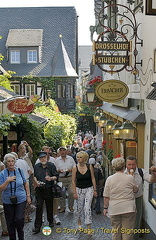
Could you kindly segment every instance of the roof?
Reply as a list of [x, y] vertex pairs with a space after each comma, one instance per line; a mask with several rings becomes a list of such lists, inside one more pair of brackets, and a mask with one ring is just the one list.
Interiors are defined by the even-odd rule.
[[28, 114], [28, 118], [32, 119], [34, 121], [41, 123], [43, 125], [45, 125], [48, 121], [48, 119], [43, 117], [42, 115], [42, 117], [36, 114]]
[[72, 65], [66, 50], [63, 42], [61, 37], [60, 36], [60, 40], [54, 55], [52, 61], [52, 74], [50, 75], [57, 77], [55, 76], [66, 77], [76, 77], [78, 76]]
[[11, 29], [10, 31], [9, 29], [8, 39], [7, 37], [6, 47], [11, 46], [21, 46], [19, 47], [26, 46], [41, 46], [42, 44], [43, 33], [43, 29]]
[[[77, 15], [75, 7], [19, 7], [17, 8], [0, 8], [0, 30], [2, 38], [0, 41], [0, 52], [4, 56], [3, 66], [6, 71], [11, 70], [16, 72], [15, 76], [32, 75], [42, 77], [47, 77], [51, 76], [52, 71], [51, 67], [52, 59], [54, 55], [59, 42], [60, 41], [59, 36], [61, 34], [65, 48], [67, 53], [70, 58], [70, 61], [74, 69], [76, 68], [77, 27]], [[8, 54], [5, 46], [7, 40], [7, 45], [9, 44], [12, 48], [12, 44], [16, 44], [16, 46], [20, 44], [18, 40], [14, 39], [22, 33], [21, 39], [24, 44], [29, 45], [31, 39], [33, 40], [33, 44], [41, 44], [41, 38], [42, 40], [42, 59], [41, 63], [28, 64], [24, 63], [18, 64], [10, 64], [7, 58]], [[24, 40], [24, 36], [28, 36], [28, 38]], [[32, 30], [33, 35], [29, 36]], [[14, 43], [11, 43], [12, 39]]]
[[118, 107], [120, 106], [115, 106], [112, 104], [108, 103], [104, 103], [104, 105], [100, 108], [105, 111], [116, 115], [127, 120], [138, 123], [145, 123], [145, 113], [142, 112], [137, 110], [133, 110], [128, 108]]
[[0, 87], [0, 102], [2, 99], [2, 101], [10, 98], [18, 96], [17, 94], [1, 86]]

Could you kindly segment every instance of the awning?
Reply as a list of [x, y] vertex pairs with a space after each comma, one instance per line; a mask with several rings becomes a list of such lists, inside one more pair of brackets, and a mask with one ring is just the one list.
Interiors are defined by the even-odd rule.
[[110, 103], [105, 103], [101, 108], [102, 110], [107, 112], [110, 113], [114, 114], [124, 119], [128, 120], [132, 122], [139, 123], [144, 123], [146, 122], [145, 117], [145, 113], [142, 112], [137, 110], [133, 110], [129, 108], [127, 108], [116, 106]]
[[32, 120], [42, 124], [42, 125], [46, 125], [48, 123], [48, 119], [43, 117], [42, 115], [42, 117], [37, 115], [38, 114], [28, 114], [28, 118], [32, 119]]

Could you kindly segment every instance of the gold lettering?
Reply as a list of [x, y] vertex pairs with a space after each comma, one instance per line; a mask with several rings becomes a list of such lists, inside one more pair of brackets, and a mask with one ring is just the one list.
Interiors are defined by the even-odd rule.
[[127, 43], [122, 42], [124, 43], [120, 42], [121, 43], [113, 42], [114, 43], [108, 42], [94, 42], [96, 43], [92, 45], [96, 47], [93, 49], [98, 50], [124, 50], [128, 51], [129, 49], [129, 43], [125, 42]]

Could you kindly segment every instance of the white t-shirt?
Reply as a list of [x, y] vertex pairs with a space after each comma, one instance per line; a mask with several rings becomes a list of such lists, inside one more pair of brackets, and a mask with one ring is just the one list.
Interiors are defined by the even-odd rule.
[[[71, 156], [67, 155], [66, 154], [66, 158], [64, 161], [61, 156], [56, 159], [56, 166], [57, 170], [61, 170], [72, 169], [76, 164], [74, 160]], [[59, 173], [59, 177], [64, 177], [64, 173]], [[71, 176], [71, 172], [67, 175], [70, 176]]]
[[25, 179], [28, 180], [29, 179], [29, 175], [28, 171], [31, 170], [28, 164], [25, 160], [21, 159], [17, 159], [15, 165], [17, 167], [22, 169], [23, 170]]

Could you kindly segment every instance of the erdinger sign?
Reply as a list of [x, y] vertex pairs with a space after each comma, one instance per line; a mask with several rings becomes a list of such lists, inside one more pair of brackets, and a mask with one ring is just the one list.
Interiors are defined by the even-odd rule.
[[117, 102], [123, 99], [128, 95], [129, 91], [129, 89], [127, 85], [123, 82], [118, 80], [115, 80], [111, 79], [113, 80], [108, 80], [101, 83], [97, 85], [96, 90], [95, 88], [96, 94], [96, 96], [101, 100], [107, 102], [114, 103], [112, 102]]
[[25, 99], [15, 99], [11, 101], [7, 104], [7, 106], [8, 110], [12, 112], [12, 113], [19, 114], [26, 114], [32, 112], [32, 111], [34, 108], [34, 103], [32, 103], [32, 101]]

